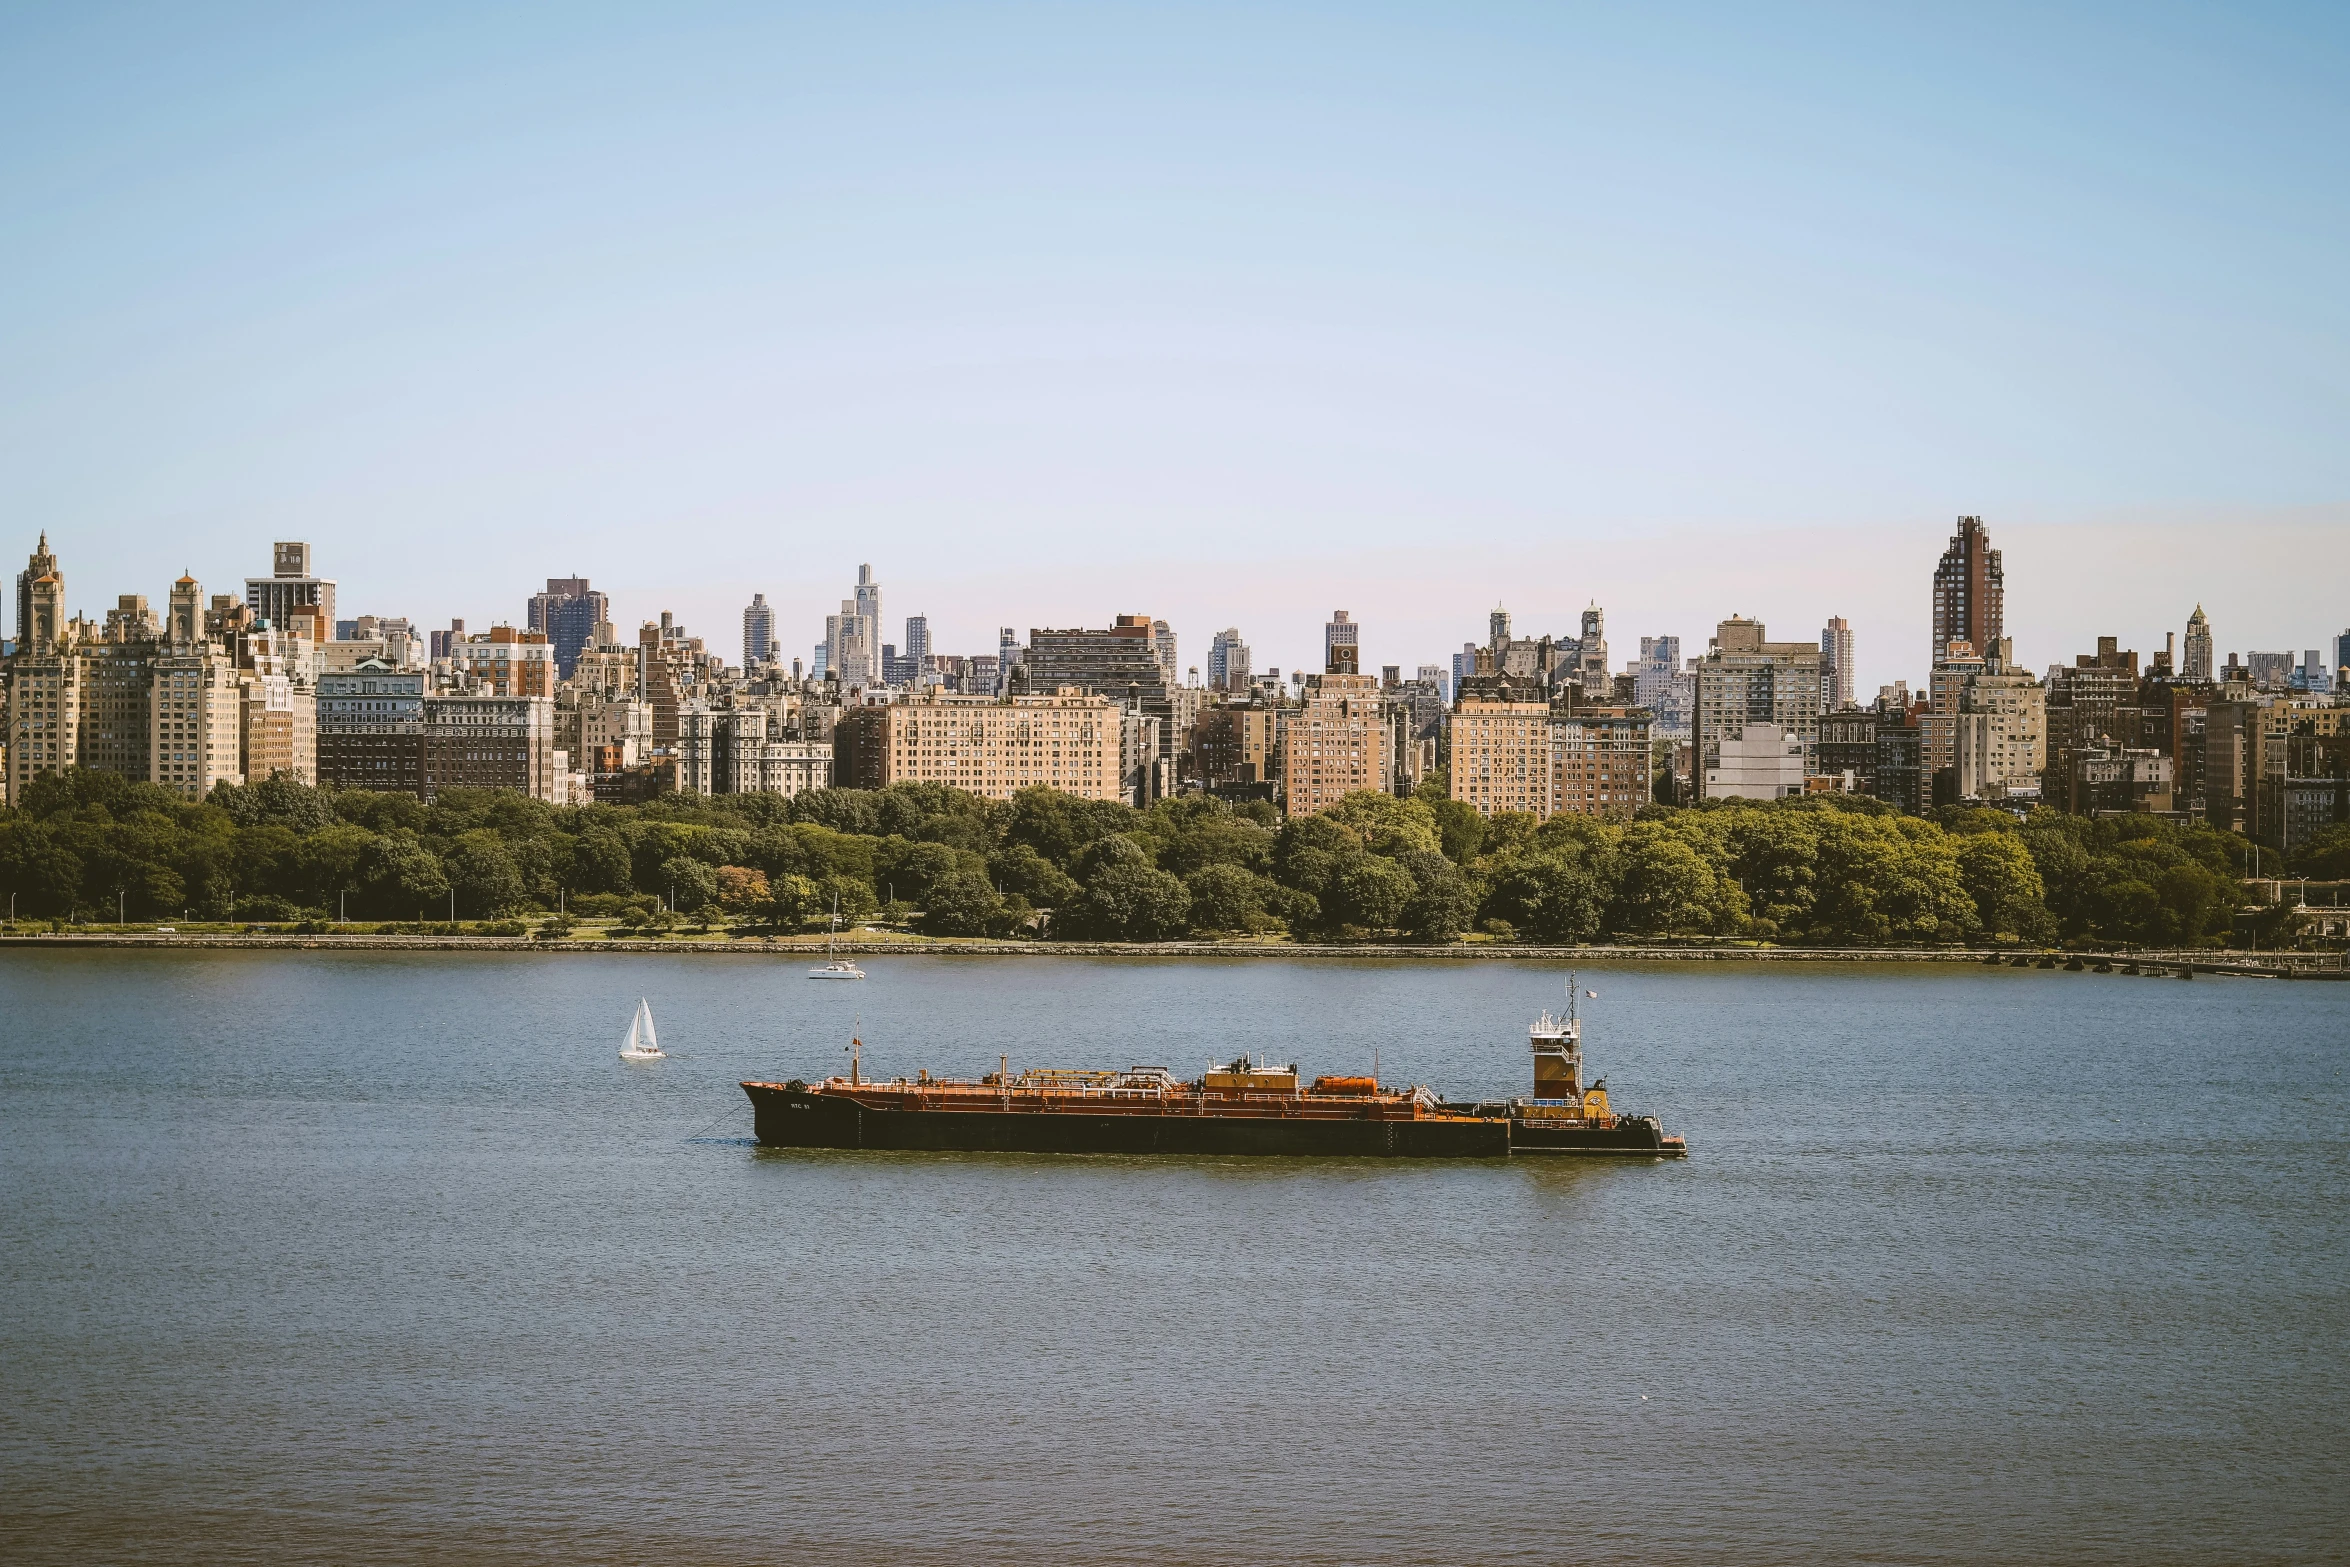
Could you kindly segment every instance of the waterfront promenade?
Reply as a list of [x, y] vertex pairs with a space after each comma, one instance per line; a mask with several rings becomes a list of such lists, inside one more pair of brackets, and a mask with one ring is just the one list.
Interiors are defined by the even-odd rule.
[[[861, 932], [831, 943], [832, 952], [856, 956], [1357, 959], [1696, 964], [1957, 964], [2094, 969], [2168, 976], [2194, 973], [2350, 981], [2350, 954], [2203, 949], [2109, 951], [2063, 948], [1916, 947], [1844, 948], [1747, 944], [1561, 945], [1484, 941], [1445, 944], [1296, 942], [1274, 939], [1192, 940], [1146, 943], [939, 938]], [[805, 958], [828, 950], [822, 936], [769, 936], [726, 931], [660, 936], [626, 936], [583, 929], [564, 936], [457, 933], [431, 934], [103, 930], [0, 934], [0, 952], [12, 946], [406, 951], [415, 952], [657, 953]]]

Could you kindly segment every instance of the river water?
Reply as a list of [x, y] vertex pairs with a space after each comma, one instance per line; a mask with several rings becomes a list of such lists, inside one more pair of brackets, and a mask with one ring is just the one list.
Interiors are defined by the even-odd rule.
[[[1198, 1066], [1245, 1050], [1477, 1096], [1525, 1091], [1527, 1022], [1561, 995], [1561, 969], [1545, 964], [871, 958], [865, 985], [808, 983], [800, 962], [683, 957], [14, 951], [1, 954], [0, 1557], [40, 1561], [1113, 1562], [2309, 1561], [2350, 1553], [2350, 986], [1950, 968], [1664, 966], [1585, 970], [1588, 1055], [1620, 1109], [1653, 1110], [1694, 1149], [1687, 1164], [1226, 1161], [760, 1152], [737, 1079], [828, 1073], [854, 1027], [873, 1075], [1049, 1064]], [[614, 1055], [637, 997], [649, 997], [674, 1060], [627, 1068]]]

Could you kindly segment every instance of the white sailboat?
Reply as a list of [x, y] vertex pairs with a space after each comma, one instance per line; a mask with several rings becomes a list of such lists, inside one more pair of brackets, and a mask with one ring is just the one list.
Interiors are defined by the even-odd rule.
[[632, 1018], [618, 1057], [625, 1062], [643, 1062], [666, 1058], [659, 1046], [648, 1001], [640, 998], [639, 1006]]
[[838, 898], [836, 893], [834, 911], [828, 932], [827, 949], [828, 963], [809, 971], [808, 977], [820, 979], [847, 980], [862, 980], [867, 977], [864, 971], [851, 960], [834, 956], [834, 944], [838, 923]]

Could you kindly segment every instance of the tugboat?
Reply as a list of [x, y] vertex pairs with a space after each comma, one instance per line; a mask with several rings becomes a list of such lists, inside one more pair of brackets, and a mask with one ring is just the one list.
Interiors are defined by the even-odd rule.
[[1581, 1032], [1575, 977], [1570, 973], [1567, 986], [1569, 1006], [1564, 1018], [1545, 1010], [1529, 1028], [1534, 1070], [1534, 1096], [1472, 1105], [1445, 1104], [1444, 1110], [1508, 1120], [1511, 1153], [1686, 1158], [1689, 1150], [1683, 1137], [1664, 1134], [1657, 1116], [1617, 1114], [1610, 1106], [1604, 1077], [1584, 1085]]

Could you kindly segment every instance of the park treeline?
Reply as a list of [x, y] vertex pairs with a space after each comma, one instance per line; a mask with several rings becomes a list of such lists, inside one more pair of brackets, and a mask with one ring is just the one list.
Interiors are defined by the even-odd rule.
[[[2102, 818], [1953, 809], [1920, 819], [1847, 797], [1646, 808], [1629, 824], [1503, 814], [1489, 821], [1430, 785], [1411, 798], [1359, 793], [1327, 813], [1282, 823], [1270, 808], [1184, 796], [1141, 810], [1032, 788], [1004, 804], [931, 783], [777, 796], [667, 797], [645, 805], [557, 808], [510, 793], [451, 791], [429, 805], [410, 796], [307, 788], [284, 778], [217, 789], [201, 803], [106, 773], [76, 771], [33, 781], [21, 805], [0, 815], [0, 888], [18, 919], [83, 920], [509, 920], [555, 910], [665, 929], [686, 919], [788, 929], [880, 915], [931, 933], [1149, 941], [1214, 932], [1449, 941], [1468, 931], [1546, 942], [1691, 937], [1839, 944], [2081, 940], [2185, 945], [2224, 938], [2243, 899], [2240, 838], [2144, 816]], [[2327, 842], [2316, 853], [2350, 862], [2350, 842]]]

